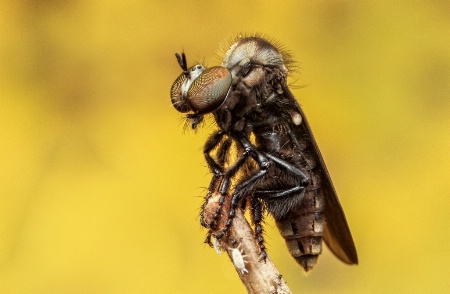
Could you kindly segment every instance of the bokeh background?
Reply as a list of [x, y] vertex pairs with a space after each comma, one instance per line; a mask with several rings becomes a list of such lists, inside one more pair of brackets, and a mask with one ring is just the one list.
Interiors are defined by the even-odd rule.
[[346, 213], [358, 250], [360, 262], [359, 266], [345, 266], [325, 249], [314, 271], [305, 275], [289, 254], [271, 218], [266, 221], [269, 254], [294, 293], [450, 293], [450, 176], [450, 1], [366, 1], [280, 1], [79, 1], [2, 1], [0, 5], [0, 293], [245, 293], [244, 289], [226, 255], [219, 256], [203, 243], [205, 232], [199, 224], [198, 212], [210, 178], [201, 151], [202, 145], [214, 126], [208, 125], [197, 133], [183, 130], [182, 116], [173, 109], [169, 97], [170, 87], [180, 71], [173, 52], [185, 50], [191, 65], [196, 61], [212, 66], [221, 64], [215, 52], [231, 36], [241, 32], [265, 34], [283, 44], [295, 57], [299, 70], [290, 79], [295, 94], [309, 119]]

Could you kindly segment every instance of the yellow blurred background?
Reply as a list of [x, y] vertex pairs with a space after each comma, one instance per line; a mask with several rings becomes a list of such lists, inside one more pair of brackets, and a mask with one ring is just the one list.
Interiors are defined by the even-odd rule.
[[363, 2], [257, 1], [3, 1], [0, 5], [0, 293], [245, 293], [244, 289], [226, 255], [219, 256], [203, 243], [206, 231], [199, 224], [198, 212], [210, 178], [201, 150], [202, 145], [214, 126], [207, 126], [197, 133], [183, 130], [182, 116], [171, 105], [169, 95], [170, 86], [181, 72], [173, 53], [184, 49], [192, 66], [196, 60], [212, 67], [222, 62], [215, 55], [219, 45], [238, 32], [262, 33], [282, 43], [295, 57], [299, 69], [290, 80], [313, 129], [345, 211], [357, 246], [360, 262], [359, 266], [345, 266], [325, 249], [315, 269], [306, 275], [290, 256], [272, 220], [268, 217], [266, 238], [269, 254], [294, 293], [441, 293], [450, 292], [450, 48], [450, 5], [448, 1]]

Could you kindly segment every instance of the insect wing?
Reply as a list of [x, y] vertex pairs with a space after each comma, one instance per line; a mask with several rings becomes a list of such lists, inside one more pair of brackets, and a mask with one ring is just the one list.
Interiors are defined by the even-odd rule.
[[293, 100], [302, 119], [301, 123], [298, 127], [302, 128], [302, 133], [307, 135], [310, 139], [315, 154], [316, 160], [323, 175], [321, 185], [325, 201], [325, 214], [326, 224], [323, 235], [323, 239], [329, 248], [339, 259], [348, 264], [358, 264], [358, 259], [356, 250], [350, 230], [346, 220], [344, 212], [338, 198], [330, 177], [323, 159], [305, 115], [299, 105], [292, 93], [288, 88], [286, 84], [283, 87], [287, 96]]

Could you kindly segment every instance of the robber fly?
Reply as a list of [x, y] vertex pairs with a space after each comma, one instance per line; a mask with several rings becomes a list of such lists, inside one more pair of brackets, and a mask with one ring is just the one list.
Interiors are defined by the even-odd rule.
[[[358, 259], [354, 243], [344, 213], [321, 155], [304, 113], [287, 85], [288, 72], [292, 65], [291, 56], [260, 36], [237, 37], [225, 55], [222, 66], [207, 68], [199, 64], [188, 68], [185, 54], [175, 54], [183, 72], [171, 87], [171, 101], [176, 110], [186, 114], [186, 119], [194, 130], [198, 127], [205, 115], [212, 114], [218, 127], [204, 145], [204, 156], [213, 176], [206, 202], [211, 195], [212, 189], [220, 195], [217, 209], [213, 217], [208, 219], [201, 213], [201, 223], [218, 239], [222, 238], [232, 225], [236, 209], [248, 207], [254, 227], [255, 236], [259, 246], [261, 259], [265, 260], [267, 256], [264, 243], [262, 222], [265, 210], [273, 216], [292, 256], [307, 271], [313, 268], [322, 249], [322, 239], [339, 259], [348, 264], [358, 264]], [[227, 211], [225, 224], [218, 232], [218, 219], [223, 211]], [[237, 155], [231, 156], [232, 151]]]

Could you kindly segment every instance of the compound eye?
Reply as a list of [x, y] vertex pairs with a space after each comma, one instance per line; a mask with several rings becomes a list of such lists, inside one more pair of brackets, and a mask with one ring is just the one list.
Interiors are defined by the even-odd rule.
[[211, 112], [218, 108], [225, 100], [230, 89], [232, 80], [231, 74], [226, 67], [217, 66], [204, 70], [203, 72], [192, 84], [188, 92], [188, 96], [187, 103], [189, 106], [195, 113], [200, 114]]
[[183, 73], [176, 79], [171, 88], [170, 94], [171, 96], [171, 101], [176, 110], [182, 113], [188, 112], [190, 109], [187, 103], [185, 95], [183, 95], [182, 90], [183, 84], [185, 84], [187, 80], [187, 76]]
[[183, 72], [175, 81], [172, 86], [171, 91], [171, 101], [176, 110], [183, 113], [187, 112], [191, 110], [189, 106], [187, 101], [189, 96], [188, 92], [192, 85], [195, 80], [205, 71], [205, 67], [199, 64], [187, 69], [188, 74], [190, 75], [186, 76], [186, 72]]

